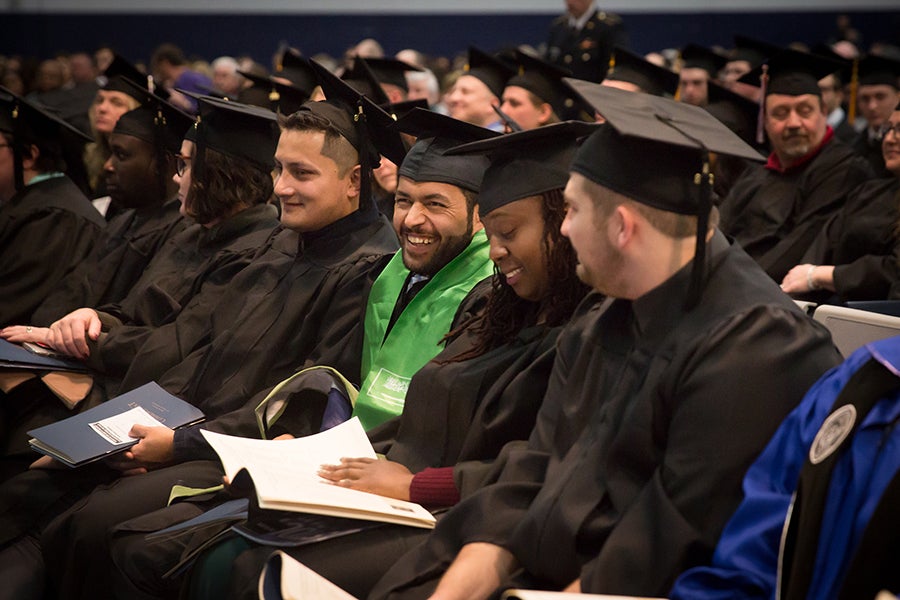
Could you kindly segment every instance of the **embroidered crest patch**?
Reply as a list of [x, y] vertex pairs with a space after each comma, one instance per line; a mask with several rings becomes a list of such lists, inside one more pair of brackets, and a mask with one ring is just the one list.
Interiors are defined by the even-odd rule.
[[847, 437], [855, 424], [857, 413], [855, 406], [847, 404], [841, 407], [828, 416], [822, 425], [813, 441], [809, 454], [811, 464], [819, 464], [834, 452]]

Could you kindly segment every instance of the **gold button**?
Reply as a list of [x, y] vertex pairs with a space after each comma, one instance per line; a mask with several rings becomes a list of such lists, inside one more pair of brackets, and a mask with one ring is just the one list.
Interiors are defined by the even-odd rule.
[[593, 21], [589, 21], [586, 26], [589, 29], [594, 29], [595, 25]]
[[587, 53], [582, 54], [582, 60], [584, 61], [588, 61], [591, 59], [591, 55], [590, 54], [586, 52]]
[[572, 61], [572, 56], [570, 55], [565, 55], [563, 60], [566, 64], [570, 64]]

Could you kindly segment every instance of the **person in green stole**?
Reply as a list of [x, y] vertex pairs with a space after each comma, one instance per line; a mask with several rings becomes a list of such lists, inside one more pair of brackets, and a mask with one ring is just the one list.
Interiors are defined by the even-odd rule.
[[464, 309], [476, 300], [469, 294], [478, 282], [492, 276], [493, 268], [489, 255], [489, 245], [477, 213], [478, 195], [482, 178], [489, 161], [483, 156], [456, 156], [446, 154], [449, 149], [460, 144], [495, 137], [498, 133], [417, 107], [394, 124], [399, 131], [416, 136], [417, 140], [399, 167], [393, 224], [400, 238], [401, 250], [391, 260], [373, 284], [366, 306], [360, 392], [353, 411], [367, 430], [401, 413], [407, 389], [413, 375], [441, 350], [445, 336], [468, 312]]

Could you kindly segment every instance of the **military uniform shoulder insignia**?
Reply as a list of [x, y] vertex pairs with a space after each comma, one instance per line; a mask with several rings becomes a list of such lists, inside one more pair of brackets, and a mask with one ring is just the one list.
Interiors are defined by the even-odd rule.
[[619, 25], [622, 21], [621, 17], [615, 13], [611, 13], [603, 11], [598, 11], [594, 17], [597, 21], [602, 22], [607, 25]]

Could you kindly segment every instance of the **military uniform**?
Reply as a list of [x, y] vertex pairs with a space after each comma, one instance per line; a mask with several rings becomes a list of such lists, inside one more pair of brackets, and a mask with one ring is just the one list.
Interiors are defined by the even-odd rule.
[[570, 15], [567, 13], [554, 20], [550, 27], [545, 57], [550, 62], [570, 69], [576, 78], [597, 82], [602, 81], [605, 76], [613, 45], [627, 46], [627, 37], [621, 17], [613, 13], [596, 10], [581, 29], [570, 27]]

